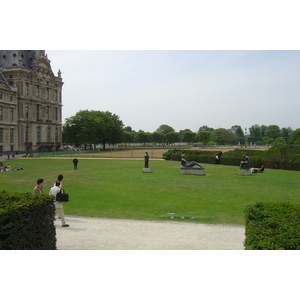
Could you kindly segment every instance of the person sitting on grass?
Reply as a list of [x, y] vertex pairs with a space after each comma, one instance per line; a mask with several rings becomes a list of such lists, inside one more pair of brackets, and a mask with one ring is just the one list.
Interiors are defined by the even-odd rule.
[[264, 165], [261, 165], [263, 166], [259, 169], [252, 167], [251, 170], [252, 173], [260, 173], [264, 172]]

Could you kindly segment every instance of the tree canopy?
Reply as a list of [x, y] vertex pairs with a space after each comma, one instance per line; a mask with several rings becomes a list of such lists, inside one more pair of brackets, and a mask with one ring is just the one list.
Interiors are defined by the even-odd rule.
[[103, 111], [85, 110], [81, 110], [74, 115], [68, 118], [63, 126], [63, 138], [64, 142], [72, 144], [79, 146], [79, 145], [84, 144], [86, 149], [87, 144], [93, 145], [102, 144], [105, 149], [105, 143], [115, 144], [122, 141], [123, 133], [123, 123], [118, 116], [108, 111], [104, 112]]

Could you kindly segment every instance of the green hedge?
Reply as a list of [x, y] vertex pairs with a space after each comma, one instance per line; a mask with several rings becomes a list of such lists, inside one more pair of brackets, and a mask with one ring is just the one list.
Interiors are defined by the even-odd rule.
[[237, 149], [223, 153], [219, 151], [210, 151], [188, 150], [170, 150], [163, 154], [163, 158], [167, 160], [171, 160], [180, 161], [181, 155], [185, 154], [187, 160], [194, 160], [201, 163], [215, 163], [215, 157], [217, 154], [221, 154], [220, 164], [224, 165], [239, 166], [243, 155], [245, 154], [249, 157], [250, 161], [250, 165], [259, 168], [264, 164], [265, 168], [291, 170], [300, 171], [300, 146], [290, 145], [279, 145], [271, 148], [265, 151], [248, 149], [246, 148]]
[[215, 159], [216, 155], [222, 155], [222, 152], [218, 151], [210, 151], [190, 150], [183, 150], [173, 149], [175, 150], [170, 150], [163, 154], [163, 158], [167, 160], [178, 161], [182, 160], [181, 159], [181, 155], [185, 154], [185, 159], [188, 161], [196, 161], [200, 163], [215, 163]]
[[0, 250], [56, 250], [56, 234], [54, 222], [55, 209], [54, 204], [54, 197], [47, 195], [34, 195], [30, 193], [9, 193], [3, 191], [0, 195]]
[[300, 250], [300, 204], [295, 204], [279, 202], [265, 202], [247, 206], [245, 211], [246, 225], [246, 231], [245, 233], [246, 237], [244, 242], [245, 250]]

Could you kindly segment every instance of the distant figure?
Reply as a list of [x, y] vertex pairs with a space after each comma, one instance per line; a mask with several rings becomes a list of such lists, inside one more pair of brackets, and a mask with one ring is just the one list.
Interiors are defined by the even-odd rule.
[[144, 168], [149, 168], [149, 157], [148, 152], [145, 152], [144, 159]]
[[74, 169], [74, 170], [77, 169], [78, 159], [76, 157], [73, 159]]
[[215, 164], [220, 164], [220, 158], [222, 153], [220, 151], [220, 153], [216, 155], [215, 160]]
[[204, 167], [198, 163], [194, 161], [187, 161], [185, 160], [185, 156], [183, 155], [181, 155], [181, 166], [186, 167], [192, 167], [196, 165], [200, 167]]

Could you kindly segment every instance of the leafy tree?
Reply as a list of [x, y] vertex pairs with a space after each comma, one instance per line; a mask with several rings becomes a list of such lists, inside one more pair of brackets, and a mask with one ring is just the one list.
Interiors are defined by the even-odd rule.
[[244, 141], [245, 143], [245, 136], [243, 131], [240, 125], [236, 125], [231, 127], [231, 131], [237, 135], [238, 137], [238, 141], [242, 144]]
[[281, 127], [281, 136], [284, 138], [289, 138], [292, 132], [293, 131], [291, 127], [286, 127], [288, 128], [283, 127], [282, 129]]
[[169, 144], [173, 144], [174, 143], [179, 142], [179, 133], [177, 132], [170, 132], [166, 134], [166, 140]]
[[291, 133], [291, 143], [296, 145], [300, 145], [300, 130], [299, 128], [295, 130]]
[[191, 131], [185, 131], [183, 135], [182, 140], [187, 143], [190, 144], [196, 141], [196, 133], [195, 133]]
[[161, 125], [157, 128], [156, 132], [161, 132], [159, 133], [166, 134], [171, 132], [175, 132], [175, 131], [171, 126], [164, 124], [162, 125]]
[[114, 144], [118, 142], [122, 141], [123, 129], [123, 124], [117, 115], [108, 112], [97, 111], [81, 110], [74, 115], [68, 118], [63, 126], [63, 142], [76, 145], [85, 144], [85, 149], [88, 144], [96, 145], [102, 143], [105, 149], [105, 143], [109, 143]]
[[119, 116], [108, 111], [107, 111], [103, 113], [104, 116], [105, 132], [99, 132], [100, 136], [99, 137], [101, 143], [102, 143], [104, 149], [106, 143], [115, 144], [122, 141], [123, 137], [123, 123], [119, 118]]
[[254, 124], [256, 125], [252, 125], [249, 129], [251, 138], [252, 137], [258, 138], [262, 137], [262, 130], [261, 126], [257, 125], [259, 124]]
[[203, 148], [204, 148], [206, 144], [210, 141], [211, 136], [211, 132], [207, 131], [199, 131], [198, 133], [199, 141], [203, 143]]
[[201, 131], [206, 131], [211, 132], [215, 131], [215, 129], [207, 126], [208, 125], [204, 125], [200, 127], [198, 131], [198, 133]]
[[233, 144], [237, 142], [238, 138], [237, 134], [232, 132], [232, 131], [227, 129], [221, 128], [217, 128], [214, 133], [214, 137], [213, 137], [217, 144], [225, 145], [228, 144]]
[[164, 137], [162, 133], [160, 132], [155, 131], [155, 132], [152, 133], [151, 138], [152, 138], [152, 142], [157, 143], [163, 143], [164, 141]]
[[281, 132], [279, 126], [275, 125], [269, 125], [266, 129], [264, 133], [264, 141], [268, 144], [270, 144], [274, 142], [277, 138], [281, 137]]
[[171, 126], [164, 124], [162, 125], [161, 125], [157, 128], [156, 132], [161, 133], [163, 136], [163, 147], [165, 143], [166, 142], [165, 137], [165, 135], [171, 132], [175, 132], [175, 131]]
[[145, 147], [145, 143], [149, 142], [149, 133], [145, 132], [141, 130], [140, 129], [137, 133], [137, 142], [143, 144]]

